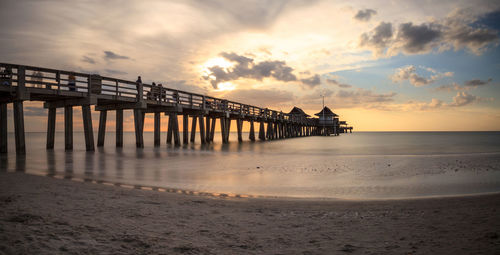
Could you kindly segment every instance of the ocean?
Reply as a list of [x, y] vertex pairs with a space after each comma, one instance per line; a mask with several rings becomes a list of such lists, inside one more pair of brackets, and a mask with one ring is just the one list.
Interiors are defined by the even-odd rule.
[[84, 133], [74, 132], [74, 151], [64, 152], [64, 133], [56, 133], [55, 149], [46, 151], [46, 133], [26, 133], [27, 152], [25, 156], [15, 156], [14, 133], [9, 133], [9, 153], [1, 155], [0, 171], [20, 171], [33, 174], [108, 184], [149, 188], [199, 194], [302, 198], [337, 199], [393, 199], [466, 195], [500, 192], [500, 132], [357, 132], [328, 137], [313, 136], [262, 142], [249, 142], [245, 133], [246, 140], [239, 144], [235, 133], [231, 133], [229, 145], [221, 144], [220, 134], [216, 133], [215, 144], [199, 145], [199, 135], [196, 143], [178, 147], [166, 144], [163, 131], [161, 147], [153, 147], [153, 132], [144, 132], [145, 148], [136, 149], [134, 132], [124, 132], [124, 148], [115, 148], [115, 133], [107, 132], [105, 147], [96, 147], [96, 152], [85, 152]]

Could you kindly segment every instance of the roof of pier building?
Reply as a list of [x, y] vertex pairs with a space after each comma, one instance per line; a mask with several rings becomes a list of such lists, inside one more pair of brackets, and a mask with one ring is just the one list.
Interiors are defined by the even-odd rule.
[[331, 116], [338, 117], [338, 115], [331, 111], [331, 109], [326, 106], [320, 111], [321, 112], [314, 114], [317, 116]]
[[302, 116], [309, 117], [311, 116], [307, 114], [302, 110], [302, 109], [295, 106], [294, 107], [289, 113], [289, 114]]

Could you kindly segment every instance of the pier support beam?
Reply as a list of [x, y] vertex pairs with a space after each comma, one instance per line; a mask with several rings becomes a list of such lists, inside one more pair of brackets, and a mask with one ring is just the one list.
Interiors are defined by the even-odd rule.
[[212, 117], [212, 120], [210, 132], [210, 142], [213, 142], [214, 138], [215, 129], [216, 123], [216, 118], [214, 117]]
[[105, 136], [106, 130], [107, 112], [106, 110], [102, 110], [104, 111], [100, 111], [99, 125], [98, 132], [98, 139], [97, 146], [100, 147], [104, 146]]
[[116, 147], [123, 147], [123, 111], [122, 109], [118, 109], [117, 111], [116, 109]]
[[250, 127], [249, 140], [254, 141], [255, 141], [255, 136], [254, 125], [254, 121], [252, 120], [250, 120]]
[[210, 143], [211, 126], [210, 123], [210, 116], [207, 115], [205, 118], [206, 119], [206, 123], [205, 127], [206, 127], [205, 137], [206, 143]]
[[154, 112], [154, 147], [159, 147], [161, 139], [160, 141], [161, 119], [161, 113], [159, 112]]
[[65, 134], [65, 150], [68, 151], [73, 149], [73, 115], [72, 106], [65, 106], [64, 109], [64, 114]]
[[7, 153], [8, 151], [8, 143], [7, 138], [8, 140], [7, 125], [7, 103], [0, 103], [0, 153]]
[[225, 117], [220, 117], [221, 134], [222, 142], [224, 145], [226, 142], [226, 129], [227, 127]]
[[188, 144], [189, 140], [189, 134], [188, 130], [189, 120], [189, 116], [186, 114], [184, 114], [183, 117], [183, 144]]
[[47, 136], [46, 149], [54, 149], [55, 137], [56, 116], [56, 108], [52, 107], [48, 109], [48, 115], [47, 132]]
[[94, 140], [94, 136], [92, 122], [92, 117], [91, 112], [90, 105], [83, 105], [82, 108], [82, 114], [84, 130], [86, 149], [86, 151], [95, 151]]
[[237, 119], [237, 128], [238, 138], [238, 142], [242, 142], [243, 141], [242, 136], [242, 130], [243, 120], [241, 119]]
[[175, 146], [180, 146], [180, 137], [178, 119], [178, 114], [176, 113], [172, 113], [171, 115], [170, 113], [170, 118], [172, 121], [172, 129], [174, 138], [174, 142]]
[[261, 120], [260, 122], [259, 133], [259, 139], [261, 140], [265, 140], [264, 122], [264, 121]]
[[195, 142], [196, 131], [197, 117], [198, 116], [193, 116], [192, 118], [192, 122], [191, 133], [190, 142], [193, 143]]
[[136, 147], [138, 148], [142, 148], [144, 147], [143, 132], [143, 114], [142, 110], [138, 109], [134, 109], [134, 119], [135, 129], [136, 143]]
[[25, 141], [24, 116], [23, 113], [23, 101], [14, 101], [13, 107], [14, 113], [14, 122], [15, 134], [16, 150], [16, 154], [26, 154]]
[[204, 117], [201, 114], [199, 117], [200, 134], [200, 139], [202, 144], [205, 144], [206, 143], [205, 134], [204, 120], [203, 122]]
[[230, 132], [231, 122], [232, 122], [231, 118], [226, 118], [227, 124], [227, 126], [226, 131], [227, 129], [226, 136], [226, 142], [229, 143]]
[[173, 130], [173, 119], [171, 114], [169, 114], [168, 126], [167, 133], [167, 138], [166, 140], [167, 144], [172, 144]]

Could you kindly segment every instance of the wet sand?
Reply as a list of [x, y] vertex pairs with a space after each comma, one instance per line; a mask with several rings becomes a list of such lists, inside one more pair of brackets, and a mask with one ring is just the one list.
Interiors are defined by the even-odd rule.
[[318, 254], [482, 254], [500, 254], [500, 194], [489, 195], [443, 198], [376, 201], [334, 201], [282, 199], [228, 198], [190, 195], [125, 188], [100, 184], [78, 182], [17, 173], [0, 173], [0, 253], [11, 254], [52, 254], [57, 253], [80, 254]]

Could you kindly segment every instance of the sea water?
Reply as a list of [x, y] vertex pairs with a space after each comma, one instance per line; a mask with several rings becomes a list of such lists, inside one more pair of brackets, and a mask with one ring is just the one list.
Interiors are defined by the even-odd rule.
[[27, 152], [25, 156], [15, 155], [14, 134], [9, 132], [9, 153], [1, 155], [0, 171], [18, 171], [34, 174], [116, 184], [221, 194], [307, 198], [368, 199], [384, 199], [418, 197], [465, 195], [496, 192], [500, 192], [500, 132], [357, 132], [328, 137], [312, 136], [261, 142], [250, 142], [246, 133], [244, 142], [238, 144], [236, 133], [231, 133], [229, 144], [222, 144], [220, 134], [216, 133], [215, 143], [201, 146], [198, 135], [195, 143], [177, 147], [166, 144], [164, 132], [160, 147], [153, 147], [153, 132], [144, 132], [145, 148], [136, 149], [134, 132], [124, 133], [124, 148], [115, 148], [115, 133], [108, 132], [104, 147], [97, 147], [95, 152], [85, 152], [84, 133], [74, 132], [74, 151], [64, 152], [64, 133], [56, 132], [55, 150], [45, 150], [46, 133], [26, 133]]

